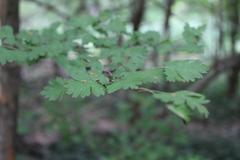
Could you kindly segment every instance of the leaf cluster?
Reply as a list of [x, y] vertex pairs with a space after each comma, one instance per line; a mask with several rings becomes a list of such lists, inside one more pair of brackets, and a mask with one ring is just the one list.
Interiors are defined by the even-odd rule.
[[[161, 84], [165, 81], [176, 82], [191, 82], [201, 78], [203, 74], [207, 72], [207, 67], [199, 61], [194, 60], [171, 61], [154, 68], [145, 67], [145, 62], [149, 59], [152, 48], [160, 54], [170, 50], [175, 46], [169, 41], [161, 41], [160, 36], [157, 32], [136, 33], [127, 31], [125, 23], [118, 16], [107, 16], [103, 14], [98, 17], [83, 16], [79, 18], [70, 20], [62, 24], [56, 23], [47, 28], [40, 31], [33, 30], [23, 31], [15, 35], [10, 27], [2, 27], [0, 30], [0, 38], [1, 42], [0, 51], [0, 63], [5, 64], [11, 62], [30, 64], [35, 63], [41, 59], [48, 58], [52, 59], [56, 63], [65, 70], [67, 77], [59, 77], [50, 81], [41, 94], [50, 100], [56, 100], [67, 94], [73, 97], [86, 97], [91, 95], [100, 96], [124, 89], [138, 89], [144, 85], [155, 83]], [[157, 92], [150, 89], [145, 90], [152, 93], [154, 97], [166, 103], [171, 105], [170, 109], [182, 118], [188, 120], [185, 110], [196, 110], [206, 116], [207, 112], [203, 105], [207, 102], [203, 96], [199, 94], [186, 91], [181, 91], [173, 93]], [[185, 46], [187, 50], [192, 52], [199, 51], [199, 41], [203, 28], [193, 28], [188, 25], [186, 25], [183, 35], [186, 42]]]

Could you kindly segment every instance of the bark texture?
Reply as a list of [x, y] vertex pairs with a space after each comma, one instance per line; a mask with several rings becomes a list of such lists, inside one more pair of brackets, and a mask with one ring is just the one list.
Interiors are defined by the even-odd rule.
[[[15, 144], [16, 126], [18, 103], [18, 95], [20, 76], [20, 71], [19, 67], [15, 64], [8, 64], [0, 67], [0, 160], [15, 160]], [[0, 19], [1, 25], [11, 25], [15, 33], [17, 33], [19, 28], [19, 0], [0, 0]]]

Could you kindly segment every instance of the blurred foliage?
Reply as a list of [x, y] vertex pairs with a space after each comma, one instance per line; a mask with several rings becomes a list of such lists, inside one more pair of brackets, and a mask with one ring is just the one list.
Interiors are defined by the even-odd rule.
[[[85, 144], [85, 149], [88, 149], [91, 155], [96, 155], [99, 159], [104, 160], [147, 159], [151, 160], [160, 159], [164, 159], [168, 160], [179, 159], [200, 160], [202, 156], [194, 155], [189, 155], [184, 153], [179, 155], [177, 146], [185, 145], [188, 141], [184, 132], [179, 129], [184, 126], [173, 116], [158, 120], [157, 115], [167, 111], [160, 106], [156, 107], [156, 100], [149, 96], [133, 93], [129, 93], [130, 103], [126, 101], [122, 101], [112, 104], [111, 108], [113, 107], [111, 115], [108, 115], [108, 121], [116, 123], [118, 127], [113, 129], [112, 131], [108, 133], [98, 134], [94, 132], [92, 127], [98, 122], [97, 118], [87, 125], [83, 125], [75, 119], [81, 116], [80, 112], [74, 111], [74, 113], [70, 106], [82, 105], [82, 102], [75, 103], [71, 100], [67, 103], [61, 104], [62, 109], [60, 110], [55, 107], [60, 104], [46, 104], [48, 109], [49, 117], [53, 118], [49, 126], [55, 127], [61, 134], [62, 139], [61, 143], [57, 148], [53, 147], [53, 152], [57, 152], [59, 158], [63, 159], [64, 155], [67, 157], [65, 152], [71, 151], [72, 157], [78, 158], [78, 156], [84, 156], [89, 152], [81, 151], [81, 146]], [[133, 122], [131, 122], [132, 117], [131, 106], [133, 104], [137, 104], [140, 110], [140, 117]], [[105, 100], [103, 99], [93, 102], [100, 105]], [[61, 114], [72, 115], [64, 119], [63, 120]], [[81, 106], [81, 110], [85, 110], [87, 108]], [[61, 154], [61, 150], [64, 150], [63, 157]], [[85, 107], [87, 107], [93, 103], [89, 102], [90, 104]], [[79, 152], [74, 153], [75, 149]], [[96, 106], [95, 109], [101, 109]]]

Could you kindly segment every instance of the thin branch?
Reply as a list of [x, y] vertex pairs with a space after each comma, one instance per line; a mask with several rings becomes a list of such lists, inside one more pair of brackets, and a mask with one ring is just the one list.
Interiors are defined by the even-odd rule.
[[166, 0], [165, 3], [166, 3], [164, 8], [165, 12], [165, 16], [163, 29], [164, 35], [165, 33], [167, 38], [169, 36], [170, 24], [170, 20], [172, 13], [172, 8], [175, 2], [175, 0]]
[[[181, 21], [185, 23], [187, 23], [186, 20], [181, 17], [177, 14], [172, 11], [171, 14], [172, 15]], [[160, 7], [165, 10], [167, 9], [166, 5], [162, 4], [162, 2], [155, 1], [154, 4], [155, 5]]]
[[155, 91], [156, 93], [156, 90], [152, 90], [147, 88], [141, 87], [137, 88], [136, 90], [140, 92], [145, 92], [153, 94]]

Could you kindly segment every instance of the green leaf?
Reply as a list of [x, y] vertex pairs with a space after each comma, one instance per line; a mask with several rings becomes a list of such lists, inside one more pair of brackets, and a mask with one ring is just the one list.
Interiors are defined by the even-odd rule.
[[89, 73], [85, 71], [81, 71], [76, 74], [72, 75], [73, 80], [68, 80], [66, 83], [65, 88], [66, 86], [67, 91], [66, 93], [74, 97], [79, 97], [77, 96], [83, 97], [83, 98], [91, 95], [92, 94], [95, 96], [100, 96], [105, 94], [105, 89], [101, 83], [97, 82], [102, 80], [98, 80], [102, 78], [101, 75], [99, 78], [99, 75], [92, 72], [89, 75]]
[[165, 70], [164, 72], [166, 76], [166, 78], [167, 80], [173, 82], [179, 81], [184, 82], [194, 81], [197, 79], [203, 78], [202, 77], [202, 75], [207, 72], [207, 66], [201, 63], [200, 61], [196, 60], [184, 60], [182, 61], [173, 61], [166, 63], [165, 68], [164, 66]]
[[92, 83], [91, 88], [92, 94], [98, 97], [101, 96], [105, 95], [105, 88], [101, 85], [97, 83]]
[[70, 27], [74, 27], [78, 28], [79, 27], [83, 29], [85, 29], [89, 26], [95, 25], [94, 24], [98, 21], [97, 20], [95, 17], [87, 15], [82, 15], [82, 16], [74, 18], [71, 19], [68, 23], [68, 24]]
[[13, 35], [13, 31], [11, 27], [9, 26], [3, 26], [5, 27], [1, 27], [0, 30], [0, 39], [5, 38], [12, 37]]
[[121, 79], [116, 80], [111, 84], [107, 86], [107, 89], [108, 93], [112, 93], [118, 90], [123, 89], [135, 89], [139, 86], [143, 84], [150, 83], [154, 83], [161, 82], [163, 79], [163, 74], [162, 69], [156, 68], [155, 69], [151, 69], [143, 71], [127, 72], [121, 77]]
[[0, 39], [4, 39], [4, 43], [5, 42], [9, 44], [13, 44], [15, 41], [13, 30], [11, 27], [7, 26], [2, 26], [4, 27], [0, 27]]
[[153, 96], [157, 99], [161, 100], [162, 102], [176, 106], [186, 106], [190, 109], [192, 110], [196, 110], [200, 113], [202, 114], [206, 117], [208, 116], [208, 112], [204, 106], [206, 104], [209, 102], [203, 95], [196, 93], [188, 91], [179, 91], [177, 92], [170, 93], [164, 92], [158, 92], [153, 94]]
[[112, 38], [106, 37], [108, 38], [104, 37], [106, 38], [99, 38], [95, 43], [96, 45], [100, 47], [113, 48], [115, 46], [117, 46], [117, 39], [116, 38]]
[[195, 28], [194, 27], [190, 27], [189, 23], [188, 25], [187, 23], [184, 28], [183, 37], [185, 41], [185, 43], [182, 47], [182, 50], [190, 53], [198, 53], [203, 52], [203, 46], [204, 46], [201, 38], [202, 34], [206, 27], [205, 25]]
[[84, 97], [82, 98], [89, 96], [90, 96], [91, 92], [90, 89], [91, 89], [89, 83], [91, 82], [84, 80], [80, 81], [74, 80], [68, 80], [65, 86], [67, 88], [67, 92], [65, 92], [75, 98], [79, 96]]
[[126, 31], [126, 27], [123, 21], [119, 18], [113, 18], [113, 19], [109, 21], [109, 23], [105, 26], [105, 30], [108, 31], [110, 31], [114, 33], [122, 33]]
[[41, 93], [41, 95], [42, 95], [52, 101], [62, 97], [63, 96], [65, 92], [65, 88], [64, 86], [66, 82], [65, 80], [60, 78], [56, 78], [56, 79], [50, 81], [48, 85], [45, 87]]
[[0, 46], [0, 64], [4, 64], [8, 62], [22, 62], [26, 61], [28, 57], [27, 53], [21, 51], [15, 50], [10, 50], [3, 48]]
[[167, 54], [173, 50], [173, 44], [169, 41], [171, 40], [165, 40], [161, 42], [156, 48], [158, 54]]
[[105, 89], [102, 85], [97, 83], [98, 82], [83, 80], [80, 81], [76, 80], [68, 80], [66, 83], [65, 87], [67, 88], [67, 92], [65, 92], [75, 98], [81, 96], [79, 97], [83, 97], [83, 98], [91, 95], [91, 93], [96, 96], [98, 97], [99, 96], [105, 95]]
[[136, 46], [134, 47], [130, 47], [126, 49], [125, 50], [125, 55], [127, 60], [125, 61], [124, 66], [128, 68], [130, 69], [128, 70], [134, 71], [138, 69], [143, 67], [144, 66], [145, 58], [146, 60], [147, 51], [144, 47], [140, 46]]
[[204, 25], [196, 28], [192, 27], [188, 24], [186, 24], [184, 28], [183, 36], [186, 42], [189, 43], [193, 43], [191, 42], [197, 43], [200, 39], [203, 31], [205, 30], [206, 26]]
[[139, 35], [140, 42], [143, 44], [148, 44], [148, 45], [156, 47], [157, 46], [160, 44], [160, 36], [159, 32], [153, 31], [150, 31], [140, 34]]
[[190, 116], [190, 112], [188, 108], [184, 105], [176, 106], [171, 105], [167, 105], [167, 108], [172, 112], [182, 119], [185, 120], [183, 121], [187, 123], [189, 122], [191, 118]]

